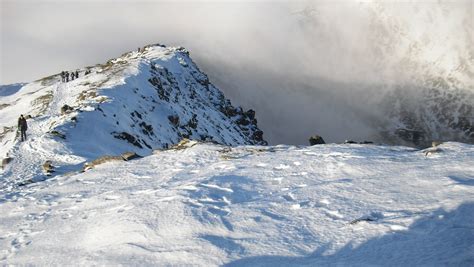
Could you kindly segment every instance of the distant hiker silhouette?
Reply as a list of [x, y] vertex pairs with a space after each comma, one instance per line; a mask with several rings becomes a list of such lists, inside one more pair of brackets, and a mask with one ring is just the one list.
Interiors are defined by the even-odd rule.
[[75, 76], [74, 78], [74, 72], [71, 72], [70, 77], [71, 77], [71, 81], [74, 80]]
[[65, 72], [65, 78], [66, 82], [69, 82], [69, 73], [67, 72]]
[[18, 120], [18, 128], [21, 134], [21, 141], [25, 141], [26, 139], [27, 124], [26, 120], [22, 114], [21, 114], [19, 119]]
[[65, 82], [65, 73], [63, 70], [61, 73], [61, 81], [64, 82]]
[[79, 78], [79, 74], [78, 70], [76, 70], [75, 75], [76, 79]]

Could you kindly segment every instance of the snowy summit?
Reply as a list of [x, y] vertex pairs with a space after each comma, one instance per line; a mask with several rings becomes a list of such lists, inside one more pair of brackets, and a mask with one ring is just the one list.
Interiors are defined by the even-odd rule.
[[[262, 131], [258, 129], [254, 111], [234, 107], [198, 68], [184, 48], [168, 47], [161, 45], [150, 45], [99, 65], [78, 70], [78, 79], [63, 81], [61, 74], [53, 75], [28, 84], [20, 84], [0, 87], [0, 158], [11, 158], [11, 162], [5, 168], [4, 172], [7, 177], [16, 176], [25, 179], [34, 179], [41, 175], [41, 165], [46, 161], [51, 161], [59, 172], [77, 171], [79, 165], [103, 156], [119, 156], [126, 152], [134, 152], [142, 156], [149, 155], [155, 149], [166, 148], [186, 138], [219, 143], [229, 145], [265, 145]], [[16, 126], [19, 115], [24, 113], [28, 120], [27, 142], [17, 143], [20, 138]]]

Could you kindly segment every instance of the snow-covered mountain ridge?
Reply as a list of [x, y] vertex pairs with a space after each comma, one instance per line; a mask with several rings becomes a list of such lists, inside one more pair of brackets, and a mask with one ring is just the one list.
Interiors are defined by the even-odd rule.
[[126, 162], [106, 163], [84, 173], [56, 176], [48, 180], [19, 187], [16, 191], [0, 196], [0, 264], [27, 265], [61, 265], [67, 262], [73, 265], [119, 265], [214, 266], [218, 265], [239, 266], [472, 266], [474, 262], [474, 204], [472, 197], [474, 190], [474, 146], [460, 143], [444, 143], [438, 147], [421, 151], [414, 148], [367, 145], [274, 146], [247, 146], [231, 147], [190, 142], [177, 149], [164, 150], [144, 158]]
[[[149, 45], [137, 51], [132, 51], [108, 62], [79, 70], [79, 78], [68, 82], [62, 82], [60, 74], [53, 75], [30, 83], [0, 87], [0, 158], [13, 158], [4, 171], [4, 176], [28, 179], [41, 176], [40, 166], [47, 160], [64, 172], [78, 169], [83, 163], [105, 155], [119, 155], [127, 151], [132, 151], [142, 155], [149, 155], [155, 149], [165, 148], [185, 138], [214, 142], [229, 145], [264, 145], [263, 134], [258, 128], [254, 110], [244, 111], [233, 106], [218, 89], [211, 84], [207, 76], [201, 72], [184, 48], [168, 47], [161, 45]], [[16, 124], [19, 114], [26, 114], [29, 118], [28, 140], [22, 143], [18, 142]]]

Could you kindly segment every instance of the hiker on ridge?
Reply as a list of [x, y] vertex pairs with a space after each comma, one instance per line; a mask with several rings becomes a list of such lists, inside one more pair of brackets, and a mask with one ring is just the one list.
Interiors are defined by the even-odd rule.
[[25, 141], [26, 139], [27, 124], [26, 120], [23, 115], [24, 114], [21, 114], [19, 119], [18, 120], [18, 128], [21, 134], [21, 141]]

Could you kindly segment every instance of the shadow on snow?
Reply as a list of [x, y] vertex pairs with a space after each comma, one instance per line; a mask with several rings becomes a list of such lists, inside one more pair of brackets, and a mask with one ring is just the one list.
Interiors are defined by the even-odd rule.
[[448, 265], [457, 266], [474, 266], [474, 202], [467, 202], [462, 204], [455, 210], [448, 212], [442, 209], [437, 210], [429, 215], [414, 222], [407, 231], [394, 232], [371, 239], [356, 247], [351, 242], [333, 254], [327, 255], [326, 250], [329, 245], [323, 246], [307, 256], [298, 257], [278, 256], [259, 256], [240, 259], [227, 264], [224, 266], [300, 266], [305, 265], [309, 266], [332, 265], [353, 266], [368, 265], [383, 266], [387, 265], [406, 266], [444, 266]]

